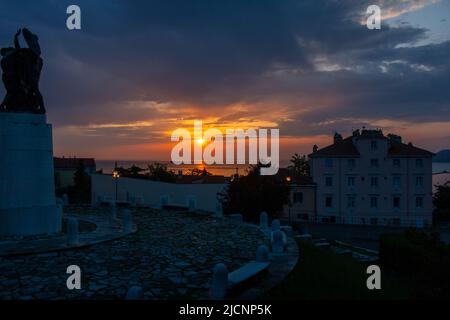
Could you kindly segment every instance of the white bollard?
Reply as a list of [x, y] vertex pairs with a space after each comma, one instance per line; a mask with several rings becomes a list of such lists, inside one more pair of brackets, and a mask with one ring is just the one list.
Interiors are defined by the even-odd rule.
[[269, 251], [268, 247], [264, 245], [260, 245], [257, 250], [256, 255], [256, 261], [261, 262], [265, 262], [269, 261]]
[[279, 230], [272, 232], [272, 252], [277, 253], [282, 253], [284, 252], [284, 248], [283, 233]]
[[75, 246], [79, 244], [78, 235], [78, 220], [75, 218], [69, 218], [67, 222], [67, 237], [68, 245], [71, 246]]
[[211, 298], [214, 299], [221, 299], [225, 298], [227, 292], [228, 284], [228, 272], [227, 268], [224, 264], [220, 263], [215, 266], [213, 270], [213, 277], [211, 287]]
[[143, 300], [143, 291], [142, 287], [136, 286], [132, 286], [128, 291], [126, 296], [126, 300]]
[[132, 230], [133, 223], [132, 222], [132, 214], [130, 210], [124, 210], [123, 213], [123, 231], [126, 232], [131, 232]]
[[261, 212], [260, 215], [260, 228], [263, 230], [267, 230], [269, 229], [268, 222], [268, 214], [265, 212]]

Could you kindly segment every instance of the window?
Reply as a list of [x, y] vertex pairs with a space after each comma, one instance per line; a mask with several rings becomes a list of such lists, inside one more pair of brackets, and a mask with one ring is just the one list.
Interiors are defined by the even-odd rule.
[[421, 197], [416, 197], [416, 208], [423, 208], [423, 197], [419, 196]]
[[348, 196], [347, 199], [347, 207], [349, 208], [353, 208], [355, 207], [355, 203], [356, 197], [354, 196]]
[[355, 159], [348, 159], [347, 162], [348, 167], [350, 168], [354, 168], [355, 166]]
[[294, 192], [293, 197], [293, 202], [296, 203], [303, 203], [303, 192]]
[[378, 185], [378, 178], [376, 177], [371, 177], [371, 186], [373, 187], [377, 187]]
[[398, 168], [400, 167], [400, 159], [393, 159], [393, 167]]
[[398, 176], [394, 176], [393, 179], [393, 186], [397, 188], [399, 188], [401, 184], [401, 178]]
[[376, 150], [377, 148], [377, 141], [373, 140], [375, 141], [371, 141], [371, 150]]
[[377, 225], [378, 223], [378, 219], [376, 218], [371, 218], [370, 221], [371, 225]]
[[418, 168], [422, 168], [423, 166], [423, 159], [416, 159], [416, 167]]
[[371, 159], [370, 163], [371, 167], [378, 167], [379, 165], [378, 159]]
[[416, 176], [416, 187], [423, 187], [424, 181], [424, 177], [422, 176]]
[[396, 209], [400, 208], [400, 197], [396, 196], [394, 197], [393, 198], [393, 208], [398, 208]]
[[370, 207], [373, 208], [377, 208], [378, 206], [378, 198], [376, 197], [370, 197]]
[[331, 196], [327, 196], [325, 199], [325, 204], [326, 208], [331, 208], [333, 204], [332, 201], [333, 203], [332, 199], [333, 200]]
[[332, 177], [326, 177], [325, 184], [327, 187], [331, 187], [333, 185], [333, 181]]
[[325, 161], [325, 167], [329, 168], [333, 167], [333, 159], [331, 158], [326, 158]]
[[351, 176], [352, 177], [348, 177], [347, 180], [347, 185], [350, 187], [354, 187], [355, 185], [355, 177]]

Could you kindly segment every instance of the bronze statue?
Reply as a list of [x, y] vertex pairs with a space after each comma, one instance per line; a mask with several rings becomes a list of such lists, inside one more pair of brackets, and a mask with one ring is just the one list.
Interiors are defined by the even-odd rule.
[[[43, 61], [41, 57], [41, 50], [38, 41], [38, 37], [27, 29], [23, 28], [18, 30], [14, 38], [14, 48], [10, 47], [1, 49], [0, 53], [2, 57], [1, 63], [1, 67], [3, 71], [2, 79], [6, 90], [6, 95], [0, 106], [0, 112], [19, 112], [26, 113], [45, 114], [45, 109], [42, 95], [39, 90], [39, 81], [41, 72], [43, 65]], [[21, 48], [19, 41], [20, 34], [22, 34], [29, 48]]]

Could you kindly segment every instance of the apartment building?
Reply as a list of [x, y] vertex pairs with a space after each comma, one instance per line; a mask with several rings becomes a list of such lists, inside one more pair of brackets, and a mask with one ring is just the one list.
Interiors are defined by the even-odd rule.
[[309, 155], [312, 177], [317, 186], [317, 212], [316, 221], [326, 223], [405, 226], [423, 227], [432, 223], [432, 159], [433, 153], [403, 142], [399, 136], [390, 134], [385, 136], [381, 129], [373, 130], [363, 129], [354, 131], [352, 135], [344, 139], [336, 132], [333, 144], [321, 149], [315, 146], [313, 153]]

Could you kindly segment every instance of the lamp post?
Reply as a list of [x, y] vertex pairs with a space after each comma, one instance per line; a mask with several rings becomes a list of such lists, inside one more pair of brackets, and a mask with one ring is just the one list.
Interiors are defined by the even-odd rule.
[[286, 182], [288, 183], [289, 187], [289, 194], [288, 207], [288, 211], [289, 225], [293, 224], [292, 223], [291, 218], [291, 209], [292, 205], [291, 196], [291, 189], [290, 185], [292, 180], [293, 179], [289, 176], [286, 177]]
[[112, 174], [113, 178], [115, 181], [115, 202], [117, 205], [118, 195], [118, 181], [120, 177], [120, 174], [117, 167], [117, 162], [115, 162], [115, 166], [114, 170]]

